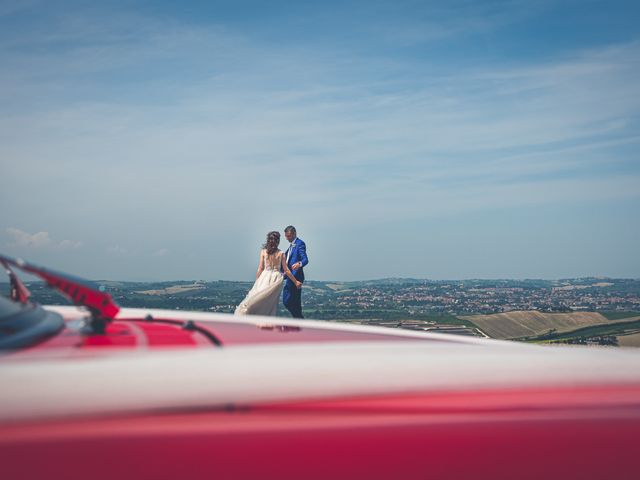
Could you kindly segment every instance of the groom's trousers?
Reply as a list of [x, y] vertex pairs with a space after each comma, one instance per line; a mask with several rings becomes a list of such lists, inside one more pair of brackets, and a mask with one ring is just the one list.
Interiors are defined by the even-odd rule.
[[283, 302], [288, 311], [290, 312], [293, 318], [304, 318], [302, 311], [301, 298], [301, 294], [302, 290], [297, 288], [291, 281], [287, 280], [284, 287], [283, 292]]

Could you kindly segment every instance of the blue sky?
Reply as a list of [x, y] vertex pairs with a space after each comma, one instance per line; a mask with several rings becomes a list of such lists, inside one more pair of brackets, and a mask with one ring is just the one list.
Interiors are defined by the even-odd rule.
[[0, 1], [0, 251], [91, 278], [126, 279], [251, 279], [265, 232], [294, 223], [310, 249], [309, 278], [345, 280], [395, 276], [429, 278], [557, 278], [592, 275], [640, 277], [640, 157], [640, 8], [636, 2], [472, 2], [187, 2], [89, 2]]

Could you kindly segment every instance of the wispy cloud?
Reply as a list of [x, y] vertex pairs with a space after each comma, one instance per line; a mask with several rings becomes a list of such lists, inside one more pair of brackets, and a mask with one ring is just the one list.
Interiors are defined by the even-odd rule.
[[79, 248], [83, 246], [83, 242], [65, 239], [58, 243], [57, 247], [61, 249], [75, 249]]
[[50, 246], [52, 243], [48, 232], [38, 232], [34, 234], [30, 234], [14, 227], [10, 227], [6, 229], [8, 234], [12, 236], [13, 240], [11, 246], [24, 247], [41, 248]]
[[111, 245], [106, 248], [106, 252], [111, 255], [114, 256], [121, 256], [125, 255], [129, 253], [128, 249], [124, 248], [119, 245]]
[[43, 231], [31, 234], [29, 233], [14, 227], [10, 227], [5, 230], [11, 236], [12, 240], [9, 246], [21, 248], [38, 249], [45, 249], [47, 248], [63, 250], [79, 248], [83, 246], [83, 242], [74, 240], [65, 239], [61, 241], [53, 241], [50, 236], [49, 232]]
[[[425, 220], [501, 208], [583, 205], [639, 199], [640, 169], [637, 158], [640, 118], [640, 44], [635, 40], [569, 50], [535, 60], [471, 62], [447, 61], [448, 50], [432, 58], [426, 53], [392, 55], [386, 50], [441, 45], [443, 39], [460, 41], [522, 21], [533, 9], [474, 4], [470, 8], [455, 6], [409, 22], [404, 15], [386, 23], [372, 14], [360, 29], [379, 36], [374, 50], [340, 30], [332, 42], [269, 42], [267, 32], [232, 28], [222, 23], [192, 23], [125, 12], [101, 16], [81, 11], [54, 16], [38, 34], [0, 36], [0, 96], [0, 156], [5, 182], [0, 197], [4, 205], [19, 197], [21, 214], [44, 226], [51, 217], [70, 236], [79, 236], [84, 221], [96, 245], [111, 256], [178, 257], [181, 250], [207, 255], [213, 242], [221, 251], [239, 247], [231, 231], [246, 236], [300, 219], [320, 229], [359, 227]], [[25, 198], [24, 191], [46, 192], [47, 205]], [[236, 275], [236, 262], [226, 262], [227, 276]], [[54, 244], [47, 235], [26, 241]], [[17, 223], [3, 211], [0, 223]]]
[[0, 5], [0, 17], [6, 16], [20, 12], [31, 8], [39, 4], [41, 0], [4, 0]]

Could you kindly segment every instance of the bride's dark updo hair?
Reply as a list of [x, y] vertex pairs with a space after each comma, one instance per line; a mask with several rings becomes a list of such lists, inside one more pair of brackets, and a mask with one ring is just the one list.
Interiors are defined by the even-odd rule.
[[265, 245], [264, 243], [263, 248], [267, 249], [266, 250], [267, 254], [271, 254], [275, 253], [278, 249], [279, 244], [280, 240], [280, 233], [277, 231], [272, 231], [267, 234]]

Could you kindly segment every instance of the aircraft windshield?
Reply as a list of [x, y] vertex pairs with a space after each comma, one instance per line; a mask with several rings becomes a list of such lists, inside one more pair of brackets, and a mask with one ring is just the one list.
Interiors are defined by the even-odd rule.
[[5, 318], [13, 315], [22, 311], [24, 307], [20, 303], [12, 301], [4, 297], [0, 296], [0, 321]]
[[64, 322], [61, 316], [55, 313], [46, 311], [36, 304], [30, 302], [25, 304], [10, 299], [0, 293], [0, 351], [13, 350], [27, 347], [50, 337], [56, 334], [64, 328]]

